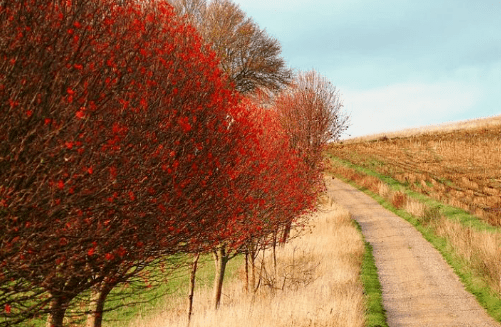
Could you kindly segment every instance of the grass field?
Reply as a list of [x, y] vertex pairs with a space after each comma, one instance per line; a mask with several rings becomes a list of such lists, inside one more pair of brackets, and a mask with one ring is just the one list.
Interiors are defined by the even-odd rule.
[[501, 226], [501, 125], [497, 124], [498, 119], [494, 119], [492, 124], [477, 124], [466, 129], [452, 130], [443, 130], [439, 132], [408, 136], [404, 133], [394, 138], [383, 137], [366, 141], [362, 140], [331, 144], [329, 153], [340, 159], [371, 170], [385, 176], [391, 177], [415, 191], [455, 207], [463, 209], [481, 218], [493, 226]]
[[[188, 256], [180, 256], [176, 258], [169, 258], [169, 264], [153, 266], [146, 270], [144, 276], [148, 276], [151, 287], [146, 286], [145, 282], [138, 278], [133, 282], [119, 285], [108, 296], [105, 306], [105, 310], [116, 309], [103, 313], [103, 326], [112, 327], [135, 326], [131, 321], [136, 321], [138, 317], [155, 315], [164, 308], [169, 306], [178, 299], [187, 299], [190, 271], [187, 263], [191, 260]], [[86, 322], [86, 316], [81, 313], [94, 307], [89, 307], [90, 299], [90, 293], [86, 292], [72, 302], [72, 306], [68, 309], [67, 316], [64, 321], [65, 325], [75, 327], [88, 326]], [[199, 268], [197, 276], [197, 284], [203, 287], [209, 287], [213, 282], [214, 276], [213, 261], [211, 255], [203, 255], [199, 261]], [[243, 263], [243, 259], [240, 255], [229, 262], [227, 268], [226, 278], [231, 281]], [[31, 327], [47, 327], [47, 315], [42, 317], [25, 322], [22, 326]]]
[[[183, 303], [182, 308], [176, 308], [184, 313], [188, 296], [190, 267], [186, 266], [176, 270], [176, 272], [168, 277], [166, 283], [151, 290], [143, 289], [127, 298], [122, 300], [124, 306], [118, 310], [104, 314], [104, 326], [111, 327], [135, 326], [136, 321], [144, 317], [148, 317], [157, 315], [167, 308], [173, 308], [177, 306], [179, 302]], [[211, 288], [214, 278], [214, 265], [212, 257], [208, 255], [200, 257], [198, 267], [196, 285], [202, 287]], [[237, 277], [238, 269], [243, 265], [243, 257], [239, 256], [229, 261], [227, 268], [226, 279], [230, 282]], [[113, 303], [108, 304], [113, 306]]]
[[[218, 311], [213, 310], [210, 304], [211, 287], [199, 287], [195, 296], [194, 313], [190, 326], [233, 326], [341, 326], [346, 327], [365, 326], [366, 318], [366, 301], [360, 274], [364, 253], [364, 244], [361, 235], [345, 210], [328, 201], [322, 213], [313, 218], [311, 232], [287, 244], [277, 251], [278, 264], [275, 274], [269, 253], [262, 260], [261, 286], [256, 294], [246, 294], [243, 288], [243, 270], [240, 279], [236, 278], [224, 285], [222, 305]], [[172, 300], [156, 314], [140, 317], [129, 324], [130, 327], [147, 327], [188, 326], [185, 311], [186, 304], [184, 299], [178, 298]]]
[[363, 136], [350, 138], [344, 141], [346, 143], [356, 143], [376, 140], [383, 138], [398, 138], [415, 136], [419, 136], [427, 134], [438, 134], [458, 131], [461, 130], [470, 130], [487, 129], [501, 126], [501, 115], [496, 116], [475, 119], [442, 123], [442, 124], [423, 126], [422, 127], [410, 128], [392, 132], [374, 134]]

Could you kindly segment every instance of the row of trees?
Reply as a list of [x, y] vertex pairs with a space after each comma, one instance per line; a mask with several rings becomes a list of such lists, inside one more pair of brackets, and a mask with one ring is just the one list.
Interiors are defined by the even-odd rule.
[[[322, 188], [320, 151], [327, 140], [339, 134], [340, 106], [338, 94], [316, 73], [300, 74], [296, 83], [291, 83], [290, 72], [279, 57], [280, 47], [229, 1], [183, 3], [187, 14], [183, 17], [166, 1], [66, 0], [0, 1], [0, 325], [11, 326], [48, 313], [50, 326], [60, 327], [70, 307], [75, 315], [90, 313], [88, 308], [78, 310], [72, 306], [76, 299], [89, 291], [95, 293], [94, 326], [100, 326], [106, 298], [116, 286], [141, 275], [149, 265], [156, 264], [175, 254], [213, 252], [218, 266], [215, 291], [215, 306], [219, 304], [225, 264], [235, 253], [245, 253], [252, 258], [257, 251], [285, 240], [296, 219], [315, 208], [316, 198]], [[276, 91], [272, 108], [264, 108], [259, 101]], [[301, 121], [306, 118], [311, 122], [307, 131]]]

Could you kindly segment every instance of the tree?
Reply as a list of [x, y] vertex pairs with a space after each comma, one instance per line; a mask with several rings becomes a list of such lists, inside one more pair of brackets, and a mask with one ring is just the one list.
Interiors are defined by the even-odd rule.
[[3, 231], [0, 240], [0, 304], [0, 325], [12, 325], [45, 313], [50, 313], [52, 326], [60, 326], [72, 300], [86, 290], [99, 285], [101, 309], [108, 292], [117, 284], [129, 279], [146, 265], [165, 255], [212, 245], [212, 230], [222, 226], [228, 212], [219, 213], [219, 185], [226, 185], [225, 165], [232, 165], [231, 157], [221, 162], [215, 155], [230, 151], [235, 142], [228, 132], [230, 111], [236, 100], [222, 77], [214, 54], [204, 47], [195, 30], [177, 19], [170, 5], [160, 1], [143, 4], [132, 3], [119, 5], [111, 0], [21, 0], [0, 3], [0, 203], [0, 220]]
[[263, 88], [272, 91], [277, 91], [289, 84], [292, 74], [286, 66], [284, 59], [280, 57], [281, 49], [279, 42], [271, 37], [254, 22], [240, 9], [238, 5], [229, 0], [214, 0], [208, 3], [204, 0], [171, 0], [178, 13], [186, 15], [189, 21], [194, 24], [207, 42], [211, 44], [213, 49], [221, 60], [220, 66], [234, 85], [236, 90], [243, 94], [253, 93], [258, 88]]
[[296, 150], [289, 146], [287, 137], [277, 119], [276, 112], [260, 108], [250, 100], [244, 99], [239, 104], [241, 111], [235, 115], [231, 126], [242, 145], [237, 147], [238, 151], [231, 155], [237, 157], [235, 165], [227, 167], [226, 173], [230, 178], [227, 190], [231, 203], [227, 204], [232, 213], [220, 233], [215, 235], [218, 239], [218, 245], [213, 249], [216, 271], [214, 286], [214, 307], [219, 307], [226, 264], [231, 258], [240, 253], [247, 253], [251, 245], [260, 250], [270, 246], [270, 235], [292, 225], [300, 216], [316, 208], [316, 199], [321, 188], [313, 187], [318, 181], [305, 170], [308, 168]]
[[171, 3], [175, 8], [176, 12], [179, 16], [184, 16], [187, 21], [191, 24], [196, 27], [201, 26], [205, 23], [204, 21], [206, 13], [207, 4], [206, 0], [172, 0]]
[[313, 168], [319, 169], [322, 161], [322, 152], [327, 142], [337, 140], [340, 136], [349, 126], [349, 116], [342, 111], [343, 106], [339, 91], [332, 85], [330, 81], [313, 70], [308, 72], [299, 72], [292, 86], [274, 98], [274, 107], [277, 112], [282, 125], [289, 137], [291, 146], [305, 155], [308, 164]]

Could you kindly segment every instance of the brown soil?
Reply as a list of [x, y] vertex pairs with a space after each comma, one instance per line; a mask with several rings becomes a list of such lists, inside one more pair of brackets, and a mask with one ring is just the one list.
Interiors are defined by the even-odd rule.
[[469, 326], [473, 327], [490, 326], [501, 326], [490, 317], [471, 294], [467, 292], [457, 276], [436, 249], [422, 237], [420, 233], [410, 224], [396, 215], [380, 206], [375, 200], [347, 184], [336, 179], [328, 178], [327, 183], [328, 193], [335, 201], [349, 210], [353, 218], [361, 225], [363, 233], [366, 239], [373, 247], [373, 252], [383, 292], [383, 301], [387, 314], [389, 327], [398, 326]]

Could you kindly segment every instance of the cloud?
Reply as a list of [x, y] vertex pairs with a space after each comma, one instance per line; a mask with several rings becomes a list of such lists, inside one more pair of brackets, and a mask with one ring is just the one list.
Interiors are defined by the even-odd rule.
[[409, 83], [397, 84], [366, 90], [341, 90], [345, 108], [351, 115], [351, 126], [347, 133], [352, 136], [358, 136], [392, 131], [410, 127], [415, 127], [460, 119], [461, 115], [472, 109], [482, 96], [482, 90], [478, 87], [455, 81], [447, 81], [428, 84], [420, 83]]

